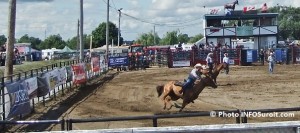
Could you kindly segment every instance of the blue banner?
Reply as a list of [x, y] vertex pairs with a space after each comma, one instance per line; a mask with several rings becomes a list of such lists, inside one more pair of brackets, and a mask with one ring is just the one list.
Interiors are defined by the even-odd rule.
[[109, 65], [109, 67], [118, 66], [128, 66], [128, 56], [122, 56], [118, 57], [109, 57], [108, 67]]
[[10, 118], [17, 116], [21, 114], [28, 114], [31, 112], [29, 98], [28, 92], [26, 88], [25, 87], [25, 82], [16, 82], [6, 85], [10, 100], [10, 111], [7, 117]]
[[247, 50], [247, 62], [253, 62], [253, 55], [252, 50]]

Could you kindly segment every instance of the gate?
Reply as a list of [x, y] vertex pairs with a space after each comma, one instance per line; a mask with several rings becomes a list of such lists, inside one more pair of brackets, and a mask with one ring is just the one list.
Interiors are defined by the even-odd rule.
[[171, 55], [171, 62], [170, 62], [173, 68], [174, 67], [187, 67], [191, 66], [192, 62], [191, 64], [191, 57], [192, 53], [191, 55], [192, 52], [190, 51], [175, 51], [177, 52], [172, 52]]
[[295, 46], [297, 47], [292, 47], [292, 60], [294, 64], [300, 64], [300, 47]]

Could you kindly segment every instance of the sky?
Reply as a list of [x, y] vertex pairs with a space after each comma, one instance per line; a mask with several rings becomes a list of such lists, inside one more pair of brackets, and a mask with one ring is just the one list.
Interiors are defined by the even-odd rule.
[[[118, 28], [118, 22], [119, 16], [118, 9], [122, 8], [121, 12], [122, 12], [120, 24], [121, 34], [124, 40], [136, 40], [141, 34], [146, 33], [153, 32], [155, 26], [155, 31], [161, 39], [167, 32], [174, 31], [184, 34], [188, 34], [190, 37], [199, 34], [203, 34], [203, 16], [208, 13], [212, 9], [221, 9], [220, 13], [222, 12], [224, 4], [233, 2], [235, 0], [109, 0], [110, 5], [109, 12], [109, 21], [113, 22]], [[49, 36], [59, 34], [65, 41], [73, 37], [77, 36], [77, 24], [80, 17], [80, 0], [17, 0], [16, 25], [16, 31], [15, 35], [17, 39], [26, 34], [31, 37], [35, 37], [43, 40]], [[83, 0], [83, 10], [84, 14], [83, 25], [83, 33], [89, 35], [102, 23], [107, 21], [107, 0]], [[236, 10], [241, 10], [246, 6], [255, 6], [256, 9], [260, 8], [266, 1], [268, 7], [275, 6], [278, 4], [284, 6], [296, 6], [300, 5], [300, 0], [269, 0], [267, 3], [266, 0], [239, 0], [239, 5], [236, 6]], [[0, 35], [7, 35], [9, 0], [0, 0]]]

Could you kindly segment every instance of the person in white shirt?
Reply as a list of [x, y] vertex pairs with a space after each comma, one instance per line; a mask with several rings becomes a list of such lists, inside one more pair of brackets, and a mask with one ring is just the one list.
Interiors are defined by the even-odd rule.
[[229, 72], [229, 60], [228, 53], [224, 53], [223, 62], [224, 63], [228, 64], [226, 66], [228, 67], [224, 68], [225, 70], [225, 74], [228, 74]]
[[213, 63], [214, 65], [213, 58], [213, 54], [211, 51], [207, 56], [206, 61], [208, 67], [209, 67], [211, 73], [213, 69]]
[[275, 59], [273, 55], [273, 52], [270, 52], [268, 57], [269, 69], [269, 73], [272, 74], [273, 72], [275, 61]]

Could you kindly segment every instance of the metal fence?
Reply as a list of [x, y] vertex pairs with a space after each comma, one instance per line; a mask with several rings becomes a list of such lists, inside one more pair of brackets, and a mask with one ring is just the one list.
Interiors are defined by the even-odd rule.
[[[157, 115], [139, 116], [117, 117], [100, 118], [80, 119], [73, 119], [51, 120], [47, 120], [25, 121], [0, 121], [0, 125], [5, 125], [12, 124], [10, 125], [27, 124], [33, 125], [46, 124], [60, 124], [61, 129], [62, 131], [66, 130], [71, 131], [69, 130], [73, 130], [73, 124], [76, 123], [83, 123], [102, 122], [121, 121], [142, 120], [152, 120], [152, 126], [155, 127], [159, 127], [158, 122], [158, 120], [165, 119], [175, 118], [192, 117], [226, 117], [228, 116], [220, 115], [214, 115], [217, 114], [225, 114], [223, 113], [231, 114], [235, 114], [233, 115], [237, 117], [231, 117], [239, 124], [248, 123], [247, 116], [248, 115], [242, 115], [249, 112], [271, 113], [278, 112], [289, 112], [300, 111], [300, 107], [296, 107], [292, 108], [283, 108], [269, 109], [247, 110], [220, 110], [205, 112], [183, 113], [171, 114]], [[6, 130], [1, 130], [4, 131]]]

